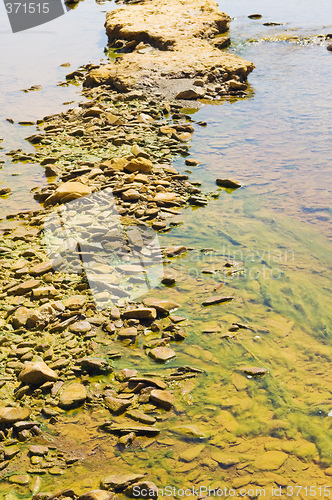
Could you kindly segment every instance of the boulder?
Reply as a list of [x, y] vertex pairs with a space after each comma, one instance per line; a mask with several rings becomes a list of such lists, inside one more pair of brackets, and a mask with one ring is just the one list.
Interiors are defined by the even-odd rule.
[[[38, 361], [38, 362], [26, 364], [23, 369], [20, 373], [18, 377], [19, 381], [29, 385], [41, 385], [46, 382], [50, 381], [52, 382], [56, 381], [58, 377], [57, 373], [50, 368], [42, 361]], [[23, 418], [19, 420], [25, 420]]]
[[92, 193], [92, 188], [86, 185], [79, 182], [66, 182], [62, 184], [54, 191], [52, 195], [47, 198], [44, 203], [45, 207], [52, 205], [56, 205], [58, 203], [62, 203], [70, 201], [88, 195]]
[[3, 407], [5, 408], [0, 408], [0, 424], [12, 424], [16, 422], [23, 421], [29, 418], [31, 411], [29, 408], [23, 408], [19, 407], [17, 408], [7, 407]]
[[62, 393], [59, 400], [59, 407], [65, 409], [70, 409], [79, 407], [83, 405], [87, 397], [87, 391], [85, 386], [79, 383], [72, 383], [66, 387]]
[[164, 408], [167, 410], [170, 410], [174, 404], [174, 399], [173, 394], [168, 391], [156, 389], [151, 390], [150, 398], [151, 402], [155, 403], [155, 404]]
[[142, 157], [138, 157], [131, 160], [126, 164], [125, 169], [130, 172], [134, 172], [137, 171], [144, 174], [148, 174], [152, 172], [152, 168], [153, 166], [152, 162], [148, 159]]

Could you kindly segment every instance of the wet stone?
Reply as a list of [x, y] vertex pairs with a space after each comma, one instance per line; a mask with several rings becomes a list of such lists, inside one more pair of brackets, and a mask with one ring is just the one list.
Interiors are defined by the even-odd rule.
[[206, 307], [209, 306], [222, 303], [228, 302], [234, 300], [234, 297], [232, 296], [215, 296], [217, 297], [213, 297], [209, 298], [202, 302], [202, 305]]
[[48, 451], [49, 451], [47, 446], [35, 445], [31, 445], [29, 448], [29, 453], [32, 455], [40, 456], [44, 456], [47, 455]]
[[261, 367], [241, 367], [240, 370], [241, 371], [244, 373], [253, 377], [258, 377], [266, 375], [268, 373], [268, 369]]
[[154, 482], [148, 481], [143, 481], [134, 484], [125, 489], [124, 494], [131, 498], [144, 498], [149, 499], [158, 498], [158, 489]]
[[25, 485], [29, 484], [30, 480], [30, 476], [28, 475], [13, 475], [8, 478], [8, 482], [20, 485]]
[[166, 362], [174, 358], [176, 355], [175, 351], [169, 348], [165, 347], [157, 347], [155, 348], [150, 350], [149, 352], [149, 356], [152, 357], [155, 361], [162, 362]]
[[82, 384], [77, 383], [73, 383], [68, 385], [62, 393], [59, 400], [59, 404], [60, 408], [66, 409], [70, 409], [80, 407], [85, 401], [87, 397], [87, 392], [86, 387]]
[[4, 459], [6, 460], [10, 460], [20, 452], [20, 448], [18, 446], [14, 445], [6, 448], [4, 448]]
[[166, 410], [170, 410], [174, 404], [174, 398], [172, 394], [168, 391], [156, 389], [153, 389], [150, 394], [150, 400], [157, 405], [162, 407], [166, 409]]
[[156, 422], [156, 419], [153, 417], [142, 412], [138, 410], [131, 410], [126, 413], [126, 416], [132, 419], [145, 424], [152, 425]]
[[84, 494], [80, 496], [78, 500], [110, 500], [113, 498], [113, 494], [105, 490], [92, 490], [92, 491], [84, 493]]
[[123, 471], [119, 471], [119, 473], [111, 475], [102, 479], [101, 483], [101, 487], [107, 489], [122, 490], [126, 488], [144, 478], [144, 474], [137, 474], [129, 472]]
[[155, 298], [149, 297], [143, 301], [144, 305], [155, 308], [157, 312], [162, 314], [165, 315], [169, 314], [169, 312], [180, 307], [180, 305], [176, 302], [172, 300], [163, 300]]
[[268, 451], [264, 453], [264, 454], [257, 458], [253, 464], [254, 468], [260, 470], [276, 470], [280, 468], [284, 463], [289, 456], [285, 453], [280, 451], [272, 450], [273, 451]]
[[0, 423], [3, 424], [12, 424], [26, 419], [29, 418], [31, 411], [29, 408], [23, 408], [19, 407], [19, 408], [6, 407], [4, 408], [0, 408]]
[[72, 324], [69, 329], [71, 332], [79, 334], [83, 334], [89, 332], [91, 329], [92, 328], [90, 323], [88, 321], [82, 320], [84, 321], [78, 321]]
[[122, 413], [130, 406], [132, 402], [131, 400], [121, 399], [111, 396], [106, 396], [105, 399], [105, 403], [108, 408], [113, 414], [118, 415]]

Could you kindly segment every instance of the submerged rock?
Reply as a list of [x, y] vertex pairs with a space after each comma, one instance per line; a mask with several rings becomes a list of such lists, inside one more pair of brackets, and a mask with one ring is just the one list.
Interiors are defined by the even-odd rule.
[[119, 471], [119, 472], [111, 475], [102, 479], [101, 486], [106, 489], [122, 490], [126, 488], [144, 478], [144, 474], [137, 474], [125, 471]]
[[[237, 189], [241, 187], [242, 187], [242, 185], [236, 181], [228, 179], [223, 179], [220, 178], [216, 179], [216, 184], [219, 186], [224, 188]], [[237, 82], [233, 84], [236, 86], [239, 82]], [[233, 82], [235, 82], [234, 80]]]
[[254, 461], [253, 465], [255, 469], [262, 470], [276, 470], [281, 467], [288, 457], [286, 453], [280, 451], [272, 450], [273, 451], [268, 451], [264, 453]]
[[149, 356], [153, 358], [156, 361], [161, 362], [165, 362], [170, 360], [177, 356], [176, 355], [175, 351], [169, 348], [165, 347], [158, 347], [154, 348], [149, 351]]
[[202, 304], [204, 307], [222, 303], [227, 302], [234, 300], [234, 297], [232, 296], [215, 296], [217, 297], [213, 297], [206, 299]]
[[167, 410], [169, 410], [173, 407], [174, 403], [174, 398], [173, 394], [168, 391], [156, 389], [153, 389], [150, 394], [150, 400], [157, 405], [162, 407]]
[[56, 205], [58, 203], [62, 203], [70, 201], [88, 195], [92, 193], [92, 188], [86, 185], [79, 182], [66, 182], [62, 184], [55, 190], [53, 194], [46, 199], [44, 203], [45, 207], [52, 205]]

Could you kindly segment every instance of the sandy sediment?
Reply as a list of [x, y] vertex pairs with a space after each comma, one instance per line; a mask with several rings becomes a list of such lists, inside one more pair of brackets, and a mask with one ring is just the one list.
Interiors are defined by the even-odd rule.
[[[217, 3], [212, 0], [191, 0], [187, 2], [154, 0], [124, 7], [108, 13], [105, 26], [110, 46], [122, 47], [122, 55], [113, 62], [90, 71], [84, 82], [84, 86], [94, 86], [102, 84], [110, 85], [120, 92], [126, 92], [136, 87], [141, 88], [166, 89], [169, 97], [175, 97], [179, 91], [188, 90], [188, 85], [193, 84], [197, 78], [204, 80], [195, 88], [200, 88], [198, 97], [203, 97], [206, 84], [220, 84], [227, 88], [227, 82], [233, 81], [228, 87], [234, 90], [242, 90], [246, 88], [245, 82], [248, 75], [254, 68], [253, 64], [233, 54], [225, 52], [219, 48], [227, 44], [226, 38], [220, 36], [229, 30], [230, 17], [219, 10]], [[184, 82], [186, 88], [182, 88], [180, 79], [190, 79]]]

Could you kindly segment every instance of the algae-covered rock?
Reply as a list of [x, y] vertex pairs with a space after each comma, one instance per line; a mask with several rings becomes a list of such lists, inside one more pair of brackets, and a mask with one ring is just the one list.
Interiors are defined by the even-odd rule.
[[288, 457], [286, 453], [279, 451], [271, 450], [273, 451], [268, 451], [264, 453], [255, 460], [253, 464], [254, 467], [259, 470], [276, 470], [281, 467]]

